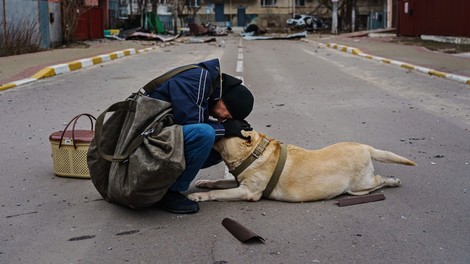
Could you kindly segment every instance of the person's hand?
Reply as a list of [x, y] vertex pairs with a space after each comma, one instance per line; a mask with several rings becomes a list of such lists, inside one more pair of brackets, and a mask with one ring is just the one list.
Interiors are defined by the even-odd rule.
[[248, 140], [251, 138], [242, 135], [241, 130], [250, 131], [254, 130], [253, 129], [249, 123], [247, 121], [243, 120], [242, 120], [231, 119], [227, 120], [222, 123], [224, 127], [225, 131], [225, 136], [228, 137], [235, 136]]

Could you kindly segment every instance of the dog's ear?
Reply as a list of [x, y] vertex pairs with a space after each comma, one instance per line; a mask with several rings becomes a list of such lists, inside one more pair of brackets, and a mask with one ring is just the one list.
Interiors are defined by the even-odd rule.
[[244, 138], [251, 141], [251, 136], [250, 131], [241, 130], [241, 133], [243, 137], [246, 137]]
[[247, 141], [245, 142], [247, 145], [251, 145], [254, 139], [254, 132], [252, 131], [248, 131], [242, 130], [241, 132], [244, 137], [244, 139]]

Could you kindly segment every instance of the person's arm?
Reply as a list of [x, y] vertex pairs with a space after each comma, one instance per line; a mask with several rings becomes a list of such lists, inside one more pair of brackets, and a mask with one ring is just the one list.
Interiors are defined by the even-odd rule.
[[216, 139], [214, 140], [218, 141], [221, 138], [225, 136], [225, 129], [223, 125], [224, 124], [219, 123], [216, 121], [210, 121], [210, 120], [206, 123], [213, 127], [216, 134]]

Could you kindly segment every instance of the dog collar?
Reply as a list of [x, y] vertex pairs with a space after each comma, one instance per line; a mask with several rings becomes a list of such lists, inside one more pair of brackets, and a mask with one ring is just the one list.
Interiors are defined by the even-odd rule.
[[268, 198], [274, 189], [278, 182], [281, 174], [283, 170], [287, 157], [287, 147], [284, 143], [280, 143], [280, 148], [281, 148], [279, 157], [274, 171], [267, 185], [267, 186], [263, 192], [262, 197], [267, 198]]

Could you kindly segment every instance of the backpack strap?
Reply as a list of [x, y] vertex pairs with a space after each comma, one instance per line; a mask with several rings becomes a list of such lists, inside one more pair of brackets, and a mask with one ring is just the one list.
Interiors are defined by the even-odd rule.
[[154, 79], [148, 83], [144, 86], [141, 88], [148, 94], [150, 94], [155, 88], [156, 87], [160, 86], [171, 78], [180, 73], [187, 70], [195, 68], [199, 68], [201, 66], [191, 65], [185, 65], [187, 66], [182, 66], [169, 71], [162, 75]]
[[[169, 71], [162, 75], [154, 79], [141, 88], [142, 89], [148, 94], [149, 94], [155, 90], [155, 88], [161, 86], [162, 84], [170, 79], [176, 75], [180, 73], [190, 69], [201, 68], [205, 68], [200, 66], [194, 65], [185, 65], [187, 66], [182, 66]], [[220, 81], [218, 77], [214, 79], [214, 80], [211, 84], [209, 95], [213, 95], [212, 94], [214, 87], [218, 85]]]

